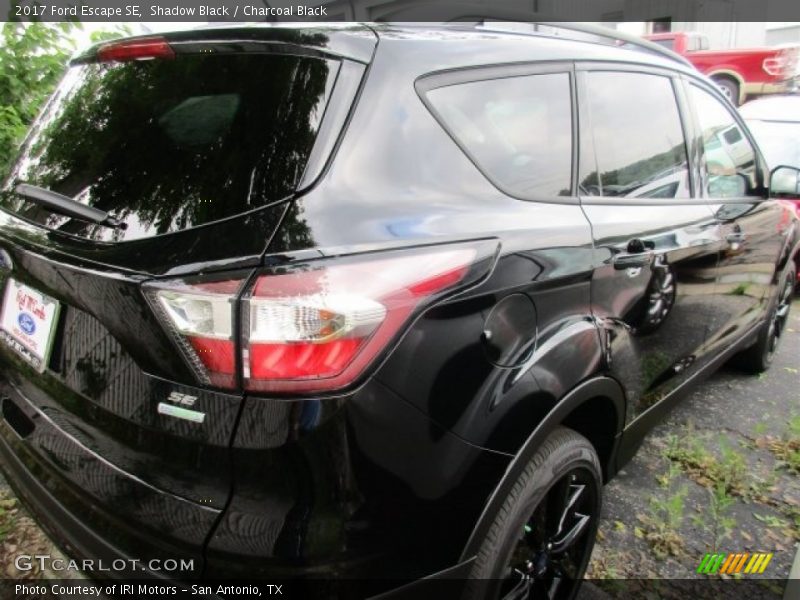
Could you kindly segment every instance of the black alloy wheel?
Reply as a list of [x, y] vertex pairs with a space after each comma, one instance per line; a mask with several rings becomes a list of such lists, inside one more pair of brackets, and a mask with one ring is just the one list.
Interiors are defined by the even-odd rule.
[[571, 600], [577, 594], [593, 548], [600, 514], [602, 487], [602, 475], [599, 458], [591, 442], [574, 430], [558, 426], [533, 454], [511, 484], [477, 552], [463, 598], [470, 600]]
[[587, 469], [577, 468], [564, 475], [553, 485], [539, 504], [524, 527], [514, 551], [506, 574], [507, 578], [500, 595], [503, 600], [544, 599], [559, 599], [571, 597], [581, 574], [581, 567], [588, 559], [587, 553], [591, 549], [586, 540], [593, 520], [598, 518], [593, 513], [593, 508], [597, 503], [597, 491], [594, 477]]

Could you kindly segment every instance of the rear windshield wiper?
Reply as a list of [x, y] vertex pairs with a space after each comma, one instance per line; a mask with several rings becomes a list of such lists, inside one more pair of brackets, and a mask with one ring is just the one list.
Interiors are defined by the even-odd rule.
[[128, 224], [111, 216], [107, 212], [88, 206], [76, 201], [69, 197], [50, 190], [26, 183], [20, 183], [13, 189], [16, 193], [35, 203], [51, 209], [66, 216], [113, 228], [125, 229]]

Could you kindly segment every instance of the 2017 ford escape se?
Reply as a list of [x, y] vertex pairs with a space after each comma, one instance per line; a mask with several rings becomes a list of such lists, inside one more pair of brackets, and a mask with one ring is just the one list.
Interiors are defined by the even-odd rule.
[[[3, 188], [0, 213], [2, 405], [0, 456], [13, 487], [54, 538], [74, 557], [194, 560], [189, 578], [457, 578], [470, 598], [570, 597], [585, 568], [596, 532], [603, 484], [616, 473], [687, 385], [732, 356], [752, 372], [767, 369], [786, 322], [800, 235], [797, 218], [772, 196], [797, 192], [797, 170], [769, 174], [747, 128], [716, 87], [666, 50], [563, 35], [510, 33], [465, 25], [230, 26], [105, 43], [78, 55], [30, 133]], [[115, 576], [175, 575], [131, 570]]]

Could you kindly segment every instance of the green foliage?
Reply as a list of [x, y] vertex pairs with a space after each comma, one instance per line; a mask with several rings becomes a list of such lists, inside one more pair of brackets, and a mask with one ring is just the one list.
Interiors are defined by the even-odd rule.
[[731, 538], [732, 531], [736, 524], [736, 520], [726, 514], [735, 500], [728, 493], [725, 486], [722, 482], [716, 482], [712, 489], [708, 489], [710, 502], [706, 511], [693, 517], [693, 521], [696, 526], [706, 531], [709, 536], [709, 549], [713, 552], [718, 552], [721, 541]]
[[[74, 33], [82, 28], [81, 24], [76, 22], [48, 23], [31, 23], [7, 22], [2, 24], [0, 47], [0, 180], [4, 179], [19, 145], [35, 117], [66, 69], [68, 60], [75, 50]], [[113, 29], [93, 31], [90, 35], [91, 42], [95, 43], [132, 34], [129, 26], [119, 25]]]
[[666, 458], [679, 465], [682, 471], [699, 484], [711, 489], [720, 484], [726, 493], [742, 497], [747, 497], [750, 491], [748, 482], [747, 465], [742, 455], [732, 449], [723, 435], [718, 438], [717, 446], [719, 456], [716, 456], [706, 448], [701, 437], [692, 434], [688, 429], [685, 436], [671, 436], [669, 446], [665, 453]]
[[90, 39], [93, 44], [118, 38], [131, 35], [134, 33], [129, 26], [124, 24], [119, 24], [114, 30], [97, 30], [90, 33]]
[[730, 295], [737, 296], [741, 296], [745, 295], [749, 286], [748, 284], [740, 284], [728, 293]]
[[[648, 514], [644, 515], [637, 515], [639, 521], [643, 524], [644, 528], [634, 527], [634, 535], [644, 539], [649, 543], [656, 557], [662, 560], [669, 556], [679, 556], [683, 549], [683, 541], [680, 533], [680, 529], [683, 522], [685, 504], [688, 493], [688, 488], [685, 484], [672, 493], [663, 497], [659, 496], [651, 497]], [[669, 487], [674, 488], [671, 480]]]
[[71, 23], [35, 23], [27, 24], [8, 22], [2, 24], [0, 50], [0, 178], [4, 177], [18, 145], [44, 102], [65, 70], [67, 60], [75, 48], [69, 34], [80, 25]]
[[781, 528], [788, 527], [789, 523], [786, 521], [776, 516], [772, 515], [762, 515], [757, 513], [753, 513], [754, 518], [759, 521], [764, 523], [767, 527], [776, 528]]
[[800, 474], [800, 415], [792, 414], [788, 421], [788, 427], [781, 437], [771, 436], [764, 436], [756, 440], [756, 446], [768, 449], [779, 461], [778, 466]]
[[17, 510], [15, 510], [17, 502], [15, 498], [9, 498], [7, 492], [2, 492], [0, 495], [0, 543], [4, 540], [15, 526]]

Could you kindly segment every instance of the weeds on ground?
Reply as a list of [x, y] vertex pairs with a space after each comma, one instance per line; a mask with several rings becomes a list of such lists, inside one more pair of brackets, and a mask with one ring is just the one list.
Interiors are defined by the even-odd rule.
[[625, 589], [624, 575], [619, 568], [619, 564], [627, 562], [624, 557], [604, 547], [603, 553], [598, 557], [593, 557], [587, 576], [593, 580], [602, 589], [615, 596], [619, 596]]
[[740, 296], [745, 295], [748, 287], [748, 284], [740, 284], [737, 286], [729, 292], [729, 295], [738, 296]]
[[765, 448], [771, 452], [779, 461], [779, 467], [785, 468], [794, 473], [800, 474], [800, 415], [793, 415], [790, 419], [786, 432], [780, 436], [763, 435], [756, 440], [756, 447]]
[[8, 534], [13, 528], [16, 520], [17, 511], [13, 510], [17, 504], [16, 498], [8, 498], [6, 494], [0, 494], [0, 542], [3, 542]]
[[679, 533], [683, 521], [685, 502], [688, 492], [688, 487], [684, 485], [673, 493], [668, 495], [663, 499], [656, 497], [651, 498], [647, 515], [636, 515], [643, 527], [634, 527], [634, 535], [647, 541], [658, 559], [663, 559], [669, 556], [680, 556], [683, 545], [683, 541]]
[[800, 542], [800, 507], [793, 505], [789, 505], [781, 507], [781, 512], [786, 517], [789, 522], [789, 531], [793, 540]]
[[711, 552], [717, 552], [722, 541], [731, 538], [733, 529], [736, 524], [736, 519], [726, 515], [734, 500], [722, 483], [716, 483], [712, 489], [708, 489], [710, 499], [707, 511], [702, 514], [693, 516], [692, 520], [695, 525], [709, 534], [709, 544]]
[[731, 447], [724, 436], [720, 436], [718, 442], [719, 458], [706, 449], [700, 437], [692, 434], [691, 430], [684, 436], [680, 437], [676, 435], [670, 436], [668, 447], [665, 452], [665, 456], [671, 461], [677, 464], [684, 473], [699, 484], [709, 489], [714, 490], [721, 486], [721, 493], [729, 494], [747, 498], [750, 492], [750, 487], [747, 482], [747, 465], [744, 457]]

